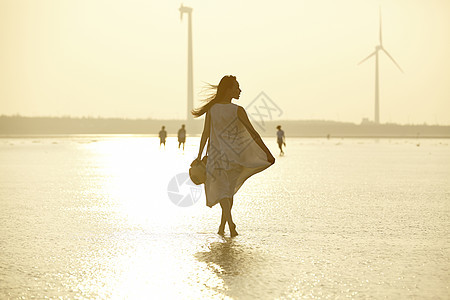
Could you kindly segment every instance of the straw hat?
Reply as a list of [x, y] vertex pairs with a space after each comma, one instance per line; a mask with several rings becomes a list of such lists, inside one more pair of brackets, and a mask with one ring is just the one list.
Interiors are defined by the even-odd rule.
[[189, 175], [193, 183], [196, 183], [194, 184], [199, 185], [206, 182], [206, 168], [207, 156], [205, 156], [200, 162], [196, 159], [191, 163], [189, 171]]

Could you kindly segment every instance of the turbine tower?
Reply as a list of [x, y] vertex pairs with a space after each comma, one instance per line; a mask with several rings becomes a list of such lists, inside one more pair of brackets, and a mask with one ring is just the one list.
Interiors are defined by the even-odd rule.
[[367, 57], [357, 64], [359, 65], [370, 58], [370, 57], [375, 56], [375, 112], [374, 121], [377, 125], [378, 124], [380, 123], [379, 116], [379, 51], [383, 51], [393, 62], [399, 69], [403, 74], [403, 71], [399, 65], [383, 46], [382, 41], [382, 26], [381, 9], [380, 7], [379, 16], [379, 45], [375, 46], [375, 51], [373, 52]]
[[187, 122], [190, 123], [193, 119], [191, 112], [193, 108], [193, 62], [192, 39], [192, 8], [181, 5], [179, 9], [180, 13], [180, 19], [182, 20], [184, 12], [188, 14], [188, 65], [187, 96]]

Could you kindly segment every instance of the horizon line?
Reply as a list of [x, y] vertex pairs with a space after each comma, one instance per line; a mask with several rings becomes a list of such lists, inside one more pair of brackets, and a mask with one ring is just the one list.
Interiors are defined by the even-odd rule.
[[[93, 116], [72, 116], [68, 115], [54, 116], [30, 116], [17, 114], [11, 115], [0, 114], [0, 118], [42, 118], [65, 119], [92, 119], [113, 120], [136, 121], [169, 121], [190, 122], [185, 119], [170, 118], [172, 119], [160, 119], [148, 117], [146, 118], [115, 117]], [[349, 124], [360, 125], [364, 124], [369, 125], [396, 125], [433, 126], [450, 126], [450, 123], [447, 124], [435, 123], [434, 124], [425, 122], [421, 123], [396, 123], [391, 121], [377, 124], [373, 121], [363, 117], [359, 123], [348, 121], [340, 121], [329, 119], [287, 119], [269, 120], [265, 120], [265, 122], [290, 122], [294, 121], [301, 122], [324, 122]], [[191, 120], [195, 122], [204, 121], [204, 117], [202, 117]]]

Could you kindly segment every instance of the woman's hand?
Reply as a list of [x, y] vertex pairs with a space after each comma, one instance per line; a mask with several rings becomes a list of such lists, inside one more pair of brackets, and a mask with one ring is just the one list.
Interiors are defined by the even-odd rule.
[[272, 164], [276, 163], [275, 162], [275, 159], [271, 153], [269, 151], [267, 154], [267, 160]]

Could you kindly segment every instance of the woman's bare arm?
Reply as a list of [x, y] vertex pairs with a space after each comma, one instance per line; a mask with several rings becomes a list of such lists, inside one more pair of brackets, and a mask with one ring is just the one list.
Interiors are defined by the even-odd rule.
[[206, 114], [203, 132], [202, 133], [200, 144], [199, 151], [197, 159], [200, 160], [201, 160], [201, 156], [206, 143], [210, 135], [210, 117], [209, 110]]
[[254, 128], [250, 122], [248, 118], [247, 114], [244, 109], [240, 106], [239, 105], [237, 112], [238, 117], [244, 126], [248, 131], [254, 140], [261, 148], [267, 155], [269, 161], [273, 163], [274, 162], [274, 158], [273, 157], [271, 153], [267, 147], [263, 142], [260, 135], [259, 134]]

